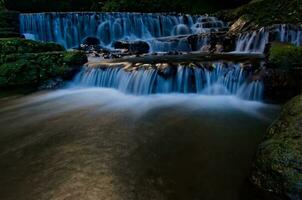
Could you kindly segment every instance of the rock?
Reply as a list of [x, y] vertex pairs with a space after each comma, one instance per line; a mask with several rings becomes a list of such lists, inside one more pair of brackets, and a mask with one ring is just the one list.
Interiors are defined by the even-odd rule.
[[128, 53], [135, 54], [142, 54], [149, 53], [150, 47], [148, 43], [143, 41], [116, 41], [113, 43], [113, 47], [116, 49], [126, 49]]
[[269, 129], [264, 142], [259, 147], [251, 176], [251, 180], [255, 185], [264, 190], [270, 192], [283, 196], [287, 196], [289, 199], [296, 200], [302, 200], [302, 95], [301, 95], [294, 98], [288, 103], [283, 108], [279, 118], [273, 124]]
[[231, 25], [229, 32], [232, 33], [237, 33], [241, 32], [244, 28], [246, 26], [249, 24], [248, 20], [247, 20], [243, 17], [241, 17]]
[[99, 46], [100, 44], [100, 40], [98, 38], [94, 37], [86, 37], [82, 42], [83, 45], [94, 46]]
[[160, 64], [156, 64], [156, 67], [158, 71], [158, 75], [159, 75], [164, 78], [167, 79], [174, 76], [177, 72], [177, 67], [176, 67], [171, 64], [165, 63], [158, 63]]
[[265, 93], [265, 98], [269, 100], [272, 99], [281, 101], [285, 101], [301, 93], [302, 89], [300, 86], [302, 82], [302, 47], [296, 47], [292, 45], [276, 43], [272, 43], [266, 47], [266, 52], [267, 56], [266, 73], [264, 77]]
[[38, 90], [44, 90], [57, 89], [62, 88], [65, 84], [64, 80], [61, 78], [53, 78], [55, 79], [51, 79], [46, 81], [40, 86], [39, 86]]
[[200, 51], [203, 52], [209, 52], [210, 50], [210, 45], [205, 45], [201, 47]]

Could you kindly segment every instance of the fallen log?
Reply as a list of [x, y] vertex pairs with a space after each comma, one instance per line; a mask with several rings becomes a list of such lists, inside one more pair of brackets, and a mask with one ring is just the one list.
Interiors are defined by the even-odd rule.
[[138, 57], [127, 57], [97, 61], [92, 61], [87, 63], [86, 66], [95, 67], [99, 66], [103, 67], [107, 65], [111, 67], [117, 64], [122, 63], [137, 64], [135, 63], [146, 64], [169, 63], [181, 63], [204, 62], [208, 62], [223, 61], [239, 63], [243, 63], [247, 62], [252, 63], [261, 63], [265, 58], [265, 54], [251, 53], [218, 53], [196, 52], [191, 53], [179, 55], [149, 55]]

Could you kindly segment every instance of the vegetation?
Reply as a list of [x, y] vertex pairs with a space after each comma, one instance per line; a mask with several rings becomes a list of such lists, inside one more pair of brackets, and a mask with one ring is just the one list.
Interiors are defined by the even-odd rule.
[[20, 36], [19, 31], [20, 28], [19, 23], [19, 14], [18, 12], [8, 11], [0, 11], [0, 38], [7, 37], [18, 37]]
[[78, 67], [87, 61], [86, 55], [81, 52], [65, 52], [63, 47], [57, 44], [51, 43], [42, 43], [28, 40], [18, 39], [0, 39], [0, 53], [1, 57], [0, 62], [0, 87], [22, 86], [27, 85], [38, 86], [46, 81], [57, 77], [66, 78], [70, 78], [78, 68]]
[[302, 14], [302, 4], [301, 0], [254, 0], [247, 4], [242, 6], [238, 8], [231, 10], [222, 11], [216, 14], [221, 18], [227, 21], [235, 21], [241, 17], [248, 21], [252, 22], [256, 25], [264, 26], [268, 26], [274, 24], [286, 23], [297, 24], [301, 24]]
[[302, 70], [302, 47], [298, 47], [290, 44], [278, 43], [273, 43], [270, 49], [269, 62], [269, 64], [273, 67], [277, 67], [282, 69], [293, 70]]
[[300, 95], [291, 100], [288, 104], [285, 105], [278, 120], [273, 124], [269, 130], [265, 141], [260, 146], [258, 151], [253, 173], [252, 180], [255, 184], [264, 189], [281, 195], [287, 196], [291, 199], [302, 199], [302, 133], [302, 129], [301, 125], [302, 121], [302, 95]]
[[302, 91], [302, 47], [297, 47], [290, 44], [278, 43], [272, 43], [269, 53], [266, 65], [267, 66], [264, 80], [265, 86], [265, 96], [269, 99], [273, 100], [277, 100], [283, 102], [301, 93]]
[[210, 1], [206, 0], [176, 0], [172, 1], [168, 0], [84, 0], [59, 0], [61, 1], [53, 0], [6, 0], [5, 4], [8, 9], [12, 10], [16, 10], [24, 12], [31, 12], [54, 11], [116, 11], [139, 12], [176, 12], [199, 13], [203, 13], [216, 11], [222, 9], [229, 8], [233, 8], [244, 3], [248, 2], [250, 0], [214, 0]]
[[0, 40], [0, 54], [1, 56], [9, 54], [18, 53], [22, 54], [23, 53], [36, 53], [45, 52], [60, 51], [64, 51], [64, 47], [58, 44], [50, 42], [46, 43], [43, 43], [35, 41], [18, 38], [10, 39], [4, 38]]

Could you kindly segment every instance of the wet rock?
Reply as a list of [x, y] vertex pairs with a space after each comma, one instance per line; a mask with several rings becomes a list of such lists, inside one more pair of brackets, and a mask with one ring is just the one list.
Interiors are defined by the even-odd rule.
[[302, 200], [302, 95], [293, 98], [289, 103], [287, 103], [284, 107], [279, 118], [269, 129], [264, 142], [260, 145], [257, 153], [251, 178], [251, 180], [255, 185], [264, 190], [270, 192], [283, 196], [287, 196], [289, 199], [296, 200]]
[[65, 83], [63, 79], [61, 78], [56, 78], [54, 79], [48, 80], [41, 85], [38, 89], [39, 90], [45, 90], [58, 89], [64, 87]]
[[177, 72], [177, 68], [171, 64], [163, 63], [159, 63], [161, 64], [156, 64], [156, 68], [158, 69], [158, 74], [162, 77], [166, 79], [167, 79], [174, 76]]
[[82, 44], [84, 45], [93, 46], [99, 46], [100, 44], [100, 40], [98, 38], [94, 37], [87, 37], [83, 40]]
[[238, 33], [244, 29], [244, 27], [248, 25], [249, 21], [244, 18], [245, 17], [241, 17], [231, 25], [229, 32], [232, 33]]
[[200, 51], [203, 52], [209, 52], [210, 50], [210, 45], [205, 45], [201, 47]]
[[128, 53], [135, 54], [142, 54], [149, 53], [150, 47], [148, 43], [143, 41], [115, 41], [113, 45], [114, 48], [117, 49], [123, 49], [127, 50]]

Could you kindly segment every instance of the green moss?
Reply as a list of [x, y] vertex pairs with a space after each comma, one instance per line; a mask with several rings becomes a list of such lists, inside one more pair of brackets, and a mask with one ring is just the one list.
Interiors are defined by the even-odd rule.
[[67, 64], [68, 65], [82, 65], [82, 64], [87, 62], [87, 57], [85, 53], [81, 51], [75, 51], [71, 52], [66, 52], [64, 53], [63, 62]]
[[29, 40], [27, 40], [19, 38], [15, 38], [11, 39], [0, 39], [0, 55], [5, 55], [15, 53], [37, 53], [41, 52], [60, 51], [64, 51], [64, 47], [58, 44], [54, 43], [45, 43]]
[[286, 104], [283, 109], [279, 118], [270, 128], [266, 137], [266, 140], [261, 144], [256, 157], [255, 165], [252, 176], [252, 181], [257, 185], [263, 189], [272, 192], [282, 195], [286, 195], [290, 197], [297, 197], [302, 198], [302, 125], [302, 94], [301, 96], [296, 97]]
[[23, 85], [38, 85], [49, 79], [56, 78], [56, 77], [69, 78], [79, 66], [88, 61], [85, 54], [81, 52], [45, 52], [43, 53], [17, 54], [12, 54], [7, 56], [2, 60], [6, 60], [0, 66], [0, 87], [14, 86]]
[[270, 66], [283, 69], [292, 70], [301, 70], [302, 68], [302, 47], [297, 47], [293, 45], [290, 44], [274, 43], [271, 46], [269, 54], [269, 62]]
[[234, 21], [243, 16], [247, 20], [256, 25], [265, 26], [276, 24], [301, 24], [302, 14], [302, 5], [301, 0], [257, 0], [233, 10], [224, 11], [217, 13], [217, 17], [218, 16], [223, 19], [229, 21]]
[[11, 39], [0, 39], [0, 87], [9, 87], [16, 86], [33, 85], [37, 86], [43, 83], [44, 81], [58, 77], [65, 78], [70, 78], [78, 68], [81, 65], [88, 61], [85, 53], [79, 51], [69, 52], [64, 51], [64, 49], [61, 45], [53, 43], [45, 43], [34, 41], [17, 38], [13, 38]]

